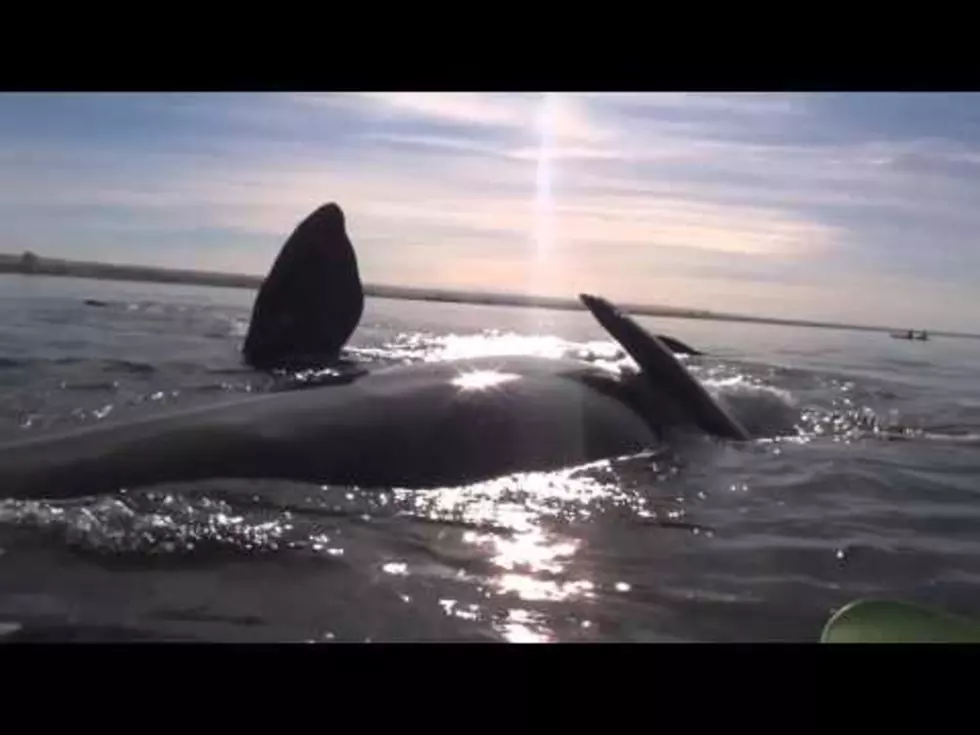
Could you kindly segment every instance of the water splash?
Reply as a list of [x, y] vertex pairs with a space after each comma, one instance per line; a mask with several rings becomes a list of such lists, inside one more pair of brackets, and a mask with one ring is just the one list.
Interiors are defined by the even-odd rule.
[[[299, 548], [299, 544], [289, 536], [292, 527], [287, 516], [258, 521], [238, 513], [226, 502], [203, 497], [191, 499], [178, 494], [164, 493], [149, 493], [141, 495], [99, 498], [68, 502], [0, 500], [0, 525], [11, 528], [30, 529], [80, 551], [120, 557], [147, 558], [158, 557], [205, 556], [219, 551], [250, 554], [273, 552], [288, 548]], [[305, 545], [311, 547], [318, 539], [308, 539]]]

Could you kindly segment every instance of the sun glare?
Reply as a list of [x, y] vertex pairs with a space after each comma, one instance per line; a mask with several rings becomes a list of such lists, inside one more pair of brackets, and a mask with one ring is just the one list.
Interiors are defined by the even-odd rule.
[[519, 378], [519, 375], [511, 373], [504, 373], [492, 370], [474, 370], [459, 374], [451, 383], [462, 390], [472, 391], [477, 390], [484, 390]]
[[538, 121], [538, 135], [539, 139], [536, 171], [535, 206], [535, 241], [537, 258], [539, 262], [547, 256], [553, 244], [553, 216], [554, 212], [553, 191], [553, 160], [556, 96], [550, 92], [543, 96], [542, 105]]
[[531, 282], [527, 284], [528, 293], [537, 293], [543, 291], [542, 286], [549, 280], [555, 268], [553, 260], [554, 232], [554, 206], [553, 191], [554, 175], [555, 121], [557, 99], [554, 93], [544, 93], [537, 121], [537, 149], [534, 206], [533, 204], [534, 223], [532, 265], [530, 272]]

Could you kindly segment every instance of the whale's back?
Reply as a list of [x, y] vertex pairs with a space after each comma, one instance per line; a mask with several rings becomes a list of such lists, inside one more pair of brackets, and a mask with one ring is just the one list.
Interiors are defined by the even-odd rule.
[[43, 436], [0, 447], [0, 489], [7, 496], [75, 496], [159, 483], [216, 478], [267, 478], [374, 487], [429, 487], [465, 483], [512, 472], [551, 469], [641, 451], [657, 440], [643, 418], [622, 399], [619, 379], [583, 364], [535, 358], [484, 358], [447, 363], [429, 363], [372, 371], [349, 384], [319, 386], [232, 400], [137, 421], [95, 426], [60, 435]]
[[303, 409], [301, 392], [294, 395], [298, 407], [291, 420], [280, 424], [270, 437], [279, 446], [292, 448], [299, 460], [311, 462], [307, 475], [331, 475], [336, 481], [362, 485], [427, 487], [461, 483], [510, 472], [540, 470], [641, 451], [657, 441], [649, 425], [622, 400], [617, 379], [584, 366], [546, 361], [524, 360], [507, 361], [497, 358], [418, 367], [369, 375], [322, 405], [310, 400]]

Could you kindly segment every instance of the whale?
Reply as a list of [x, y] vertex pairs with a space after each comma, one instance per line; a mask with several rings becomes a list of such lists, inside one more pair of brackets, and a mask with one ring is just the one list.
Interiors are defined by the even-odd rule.
[[[704, 389], [669, 346], [603, 297], [581, 294], [582, 304], [637, 363], [637, 371], [618, 371], [582, 360], [521, 356], [480, 357], [375, 368], [324, 370], [325, 378], [310, 385], [233, 398], [57, 432], [47, 431], [0, 445], [0, 494], [9, 498], [69, 498], [143, 488], [157, 484], [217, 479], [286, 480], [372, 489], [453, 487], [521, 472], [548, 471], [645, 452], [662, 444], [673, 428], [689, 428], [722, 440], [744, 441], [752, 438], [734, 415]], [[255, 299], [265, 304], [251, 324], [243, 361], [259, 370], [335, 365], [364, 303], [356, 264], [344, 253], [338, 258], [308, 255], [348, 244], [342, 211], [333, 203], [317, 209], [289, 238], [290, 258], [280, 258]], [[327, 267], [333, 290], [315, 290], [316, 266]]]

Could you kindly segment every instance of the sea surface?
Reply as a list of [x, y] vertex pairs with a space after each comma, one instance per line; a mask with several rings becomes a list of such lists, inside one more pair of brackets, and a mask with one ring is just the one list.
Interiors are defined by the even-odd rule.
[[[423, 491], [400, 488], [359, 489], [298, 483], [215, 480], [58, 501], [11, 500], [0, 490], [0, 640], [156, 640], [341, 642], [345, 641], [684, 642], [815, 641], [832, 610], [857, 597], [882, 596], [918, 601], [980, 616], [980, 342], [969, 340], [900, 341], [885, 334], [659, 318], [639, 319], [654, 331], [675, 336], [709, 354], [686, 359], [690, 370], [740, 416], [758, 438], [745, 446], [707, 439], [559, 472], [516, 475], [470, 486]], [[244, 370], [238, 356], [254, 293], [246, 290], [0, 275], [0, 442], [55, 428], [95, 423], [279, 388], [289, 378]], [[371, 299], [347, 357], [379, 366], [484, 354], [532, 354], [629, 364], [588, 313]]]

